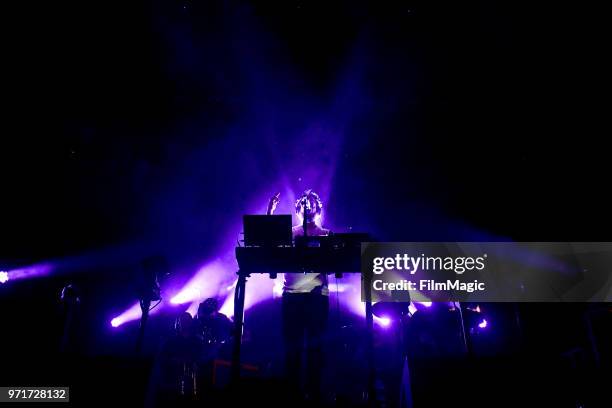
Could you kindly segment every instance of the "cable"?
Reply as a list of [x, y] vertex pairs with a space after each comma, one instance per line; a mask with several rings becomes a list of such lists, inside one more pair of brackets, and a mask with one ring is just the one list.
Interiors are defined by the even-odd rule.
[[160, 299], [155, 305], [149, 308], [149, 312], [154, 309], [161, 303], [162, 299]]

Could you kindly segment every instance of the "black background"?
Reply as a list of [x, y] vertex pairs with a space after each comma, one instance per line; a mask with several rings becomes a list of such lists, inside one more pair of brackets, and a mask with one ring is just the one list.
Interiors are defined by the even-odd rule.
[[[516, 240], [603, 240], [608, 236], [607, 149], [604, 114], [603, 13], [593, 6], [553, 2], [354, 2], [174, 2], [94, 2], [7, 4], [4, 14], [4, 115], [1, 150], [2, 258], [39, 258], [70, 253], [144, 233], [153, 221], [142, 211], [156, 197], [146, 185], [134, 185], [130, 178], [143, 163], [156, 169], [160, 182], [175, 171], [176, 158], [169, 156], [169, 146], [181, 145], [178, 156], [223, 136], [222, 129], [239, 121], [253, 99], [235, 64], [241, 60], [225, 58], [237, 36], [248, 37], [251, 29], [265, 34], [257, 52], [276, 50], [269, 69], [290, 72], [295, 83], [270, 84], [270, 88], [287, 86], [293, 98], [305, 97], [327, 105], [343, 69], [352, 65], [351, 53], [359, 53], [365, 73], [358, 86], [369, 93], [367, 112], [350, 121], [347, 132], [349, 159], [340, 161], [340, 172], [360, 181], [371, 215], [384, 234], [394, 238], [410, 225], [391, 226], [386, 213], [399, 213], [407, 201], [432, 206], [479, 229]], [[171, 38], [183, 29], [194, 39], [193, 61], [180, 61]], [[203, 219], [221, 217], [218, 200], [208, 199], [198, 209]], [[204, 181], [201, 189], [214, 196], [243, 187]], [[242, 26], [227, 15], [246, 15], [258, 25]], [[198, 131], [180, 132], [185, 120]], [[220, 87], [218, 72], [223, 72], [226, 83]], [[343, 212], [341, 201], [333, 206]]]

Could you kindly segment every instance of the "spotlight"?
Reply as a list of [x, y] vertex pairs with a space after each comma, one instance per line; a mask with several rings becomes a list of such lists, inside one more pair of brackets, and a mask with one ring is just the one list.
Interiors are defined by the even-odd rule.
[[488, 325], [488, 323], [486, 319], [483, 319], [478, 325], [479, 328], [483, 329], [487, 327]]
[[479, 305], [474, 306], [476, 307], [471, 307], [469, 306], [465, 309], [475, 313], [481, 313], [481, 310]]
[[201, 296], [200, 292], [195, 288], [188, 288], [183, 290], [178, 294], [171, 298], [170, 303], [174, 305], [178, 305], [186, 303], [191, 302], [200, 298]]
[[29, 279], [31, 278], [47, 276], [52, 272], [53, 268], [50, 264], [36, 264], [31, 266], [23, 267], [18, 267], [9, 271], [0, 271], [0, 283], [3, 283], [10, 279], [11, 280]]
[[418, 310], [414, 304], [415, 303], [411, 302], [408, 307], [409, 315], [414, 315]]
[[[140, 319], [142, 314], [139, 303], [136, 303], [122, 313], [116, 316], [110, 321], [110, 325], [114, 328], [116, 328], [128, 322], [134, 321]], [[156, 313], [160, 308], [156, 308], [151, 311], [151, 313]]]
[[281, 298], [283, 293], [283, 289], [284, 285], [281, 279], [276, 279], [274, 283], [273, 290], [273, 297], [276, 298]]
[[390, 327], [391, 323], [391, 319], [388, 317], [382, 317], [378, 318], [374, 318], [381, 327], [386, 328]]
[[[195, 274], [170, 300], [171, 305], [178, 305], [198, 301], [198, 303], [204, 299], [211, 296], [215, 296], [219, 287], [226, 285], [225, 276], [227, 276], [227, 271], [230, 267], [220, 260], [215, 260], [199, 268]], [[235, 284], [228, 288], [228, 293], [233, 287]]]

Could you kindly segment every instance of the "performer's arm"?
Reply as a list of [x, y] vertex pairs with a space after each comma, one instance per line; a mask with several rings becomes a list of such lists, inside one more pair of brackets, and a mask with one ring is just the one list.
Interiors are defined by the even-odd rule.
[[280, 192], [279, 192], [271, 198], [268, 204], [266, 215], [272, 215], [274, 212], [279, 201]]

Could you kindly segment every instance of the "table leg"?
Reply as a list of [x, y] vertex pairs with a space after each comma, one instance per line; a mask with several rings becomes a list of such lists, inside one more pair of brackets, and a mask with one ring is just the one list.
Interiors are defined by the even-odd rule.
[[234, 333], [231, 372], [231, 380], [232, 384], [237, 384], [240, 378], [240, 367], [241, 363], [240, 360], [244, 318], [245, 291], [247, 275], [237, 271], [238, 279], [235, 290], [234, 303]]
[[367, 396], [367, 400], [368, 406], [373, 406], [376, 400], [375, 376], [374, 345], [373, 320], [372, 297], [372, 283], [371, 276], [364, 275], [364, 289], [366, 321], [366, 333], [367, 337], [366, 354], [368, 367]]

